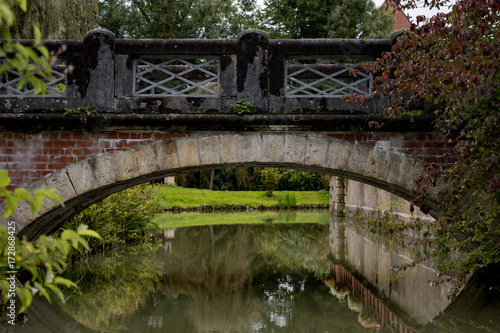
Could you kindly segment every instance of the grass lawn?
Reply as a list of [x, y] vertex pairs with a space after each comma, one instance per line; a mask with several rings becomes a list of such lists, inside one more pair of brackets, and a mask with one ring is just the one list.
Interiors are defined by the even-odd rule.
[[[156, 187], [156, 191], [163, 199], [161, 208], [184, 207], [212, 206], [229, 205], [248, 205], [253, 208], [259, 205], [272, 206], [278, 203], [278, 195], [283, 193], [279, 191], [275, 191], [273, 197], [266, 197], [264, 191], [213, 191], [202, 189], [185, 188], [174, 186], [161, 185]], [[294, 193], [297, 198], [297, 204], [329, 204], [329, 193], [326, 191], [286, 191], [289, 193]]]
[[154, 220], [162, 229], [172, 229], [183, 227], [211, 225], [246, 224], [281, 223], [329, 223], [329, 216], [328, 212], [318, 213], [293, 212], [289, 211], [285, 212], [261, 212], [253, 211], [249, 213], [182, 213], [178, 214], [170, 213], [157, 214]]

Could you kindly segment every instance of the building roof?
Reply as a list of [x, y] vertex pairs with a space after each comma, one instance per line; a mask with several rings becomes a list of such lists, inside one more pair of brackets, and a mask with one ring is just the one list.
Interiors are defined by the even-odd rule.
[[395, 14], [395, 20], [394, 27], [393, 25], [394, 30], [405, 29], [409, 29], [411, 25], [410, 21], [407, 15], [402, 11], [396, 8], [395, 6], [391, 0], [385, 0], [385, 2], [384, 6], [387, 6], [387, 11], [395, 11], [394, 16]]

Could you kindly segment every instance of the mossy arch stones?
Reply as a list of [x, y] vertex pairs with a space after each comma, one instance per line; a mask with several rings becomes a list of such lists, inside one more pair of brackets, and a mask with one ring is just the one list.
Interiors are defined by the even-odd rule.
[[[376, 147], [339, 140], [324, 134], [303, 134], [281, 133], [257, 134], [219, 134], [201, 135], [158, 141], [133, 148], [90, 157], [78, 163], [71, 164], [51, 174], [31, 185], [28, 190], [33, 192], [37, 189], [51, 186], [58, 191], [64, 202], [64, 207], [46, 200], [37, 216], [31, 216], [29, 205], [23, 203], [19, 206], [14, 215], [1, 221], [4, 225], [9, 221], [15, 221], [18, 234], [33, 239], [40, 235], [54, 232], [65, 220], [94, 203], [99, 201], [113, 193], [144, 182], [181, 173], [216, 168], [248, 167], [253, 166], [287, 168], [324, 173], [359, 181], [393, 193], [407, 200], [412, 199], [413, 178], [422, 172], [424, 163], [400, 153]], [[429, 198], [419, 204], [434, 217], [439, 217], [437, 194], [431, 193]]]

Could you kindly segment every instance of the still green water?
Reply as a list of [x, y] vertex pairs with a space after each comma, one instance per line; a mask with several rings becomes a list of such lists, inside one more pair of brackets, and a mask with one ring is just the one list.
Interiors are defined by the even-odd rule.
[[[286, 332], [364, 332], [368, 329], [383, 332], [447, 331], [446, 326], [454, 327], [456, 320], [439, 328], [429, 328], [429, 323], [451, 303], [446, 294], [453, 286], [431, 287], [429, 283], [436, 273], [421, 264], [403, 274], [390, 268], [410, 261], [406, 253], [387, 249], [384, 245], [347, 227], [344, 221], [325, 214], [317, 214], [317, 223], [290, 223], [310, 219], [299, 214], [268, 220], [262, 224], [213, 225], [170, 229], [165, 230], [163, 239], [153, 243], [132, 246], [97, 256], [87, 263], [83, 262], [68, 273], [81, 287], [81, 295], [68, 295], [66, 304], [50, 305], [38, 298], [28, 312], [28, 322], [16, 325], [15, 331], [24, 332]], [[241, 220], [241, 214], [234, 214], [235, 219]]]

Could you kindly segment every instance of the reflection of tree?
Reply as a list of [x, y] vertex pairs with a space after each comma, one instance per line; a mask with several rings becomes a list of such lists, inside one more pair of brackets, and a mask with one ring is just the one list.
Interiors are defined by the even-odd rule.
[[250, 234], [247, 226], [241, 226], [236, 229], [222, 226], [207, 226], [181, 229], [177, 229], [174, 241], [172, 245], [172, 252], [168, 264], [165, 268], [165, 288], [176, 288], [178, 293], [185, 293], [188, 286], [201, 286], [208, 290], [232, 290], [240, 287], [248, 281], [252, 255], [250, 249]]
[[248, 226], [227, 227], [223, 226], [209, 226], [177, 229], [174, 241], [172, 245], [172, 253], [169, 257], [168, 264], [165, 268], [165, 274], [162, 292], [175, 298], [185, 295], [189, 297], [192, 301], [188, 311], [198, 332], [205, 331], [208, 327], [212, 330], [224, 332], [238, 332], [249, 331], [251, 323], [255, 321], [259, 315], [256, 304], [255, 299], [241, 287], [249, 281], [251, 267], [253, 256], [251, 249], [251, 235]]
[[[165, 271], [165, 282], [163, 292], [175, 298], [186, 295], [193, 301], [189, 311], [196, 327], [201, 331], [208, 326], [217, 331], [238, 332], [249, 331], [256, 322], [270, 327], [276, 325], [263, 313], [269, 313], [259, 308], [258, 304], [272, 292], [274, 299], [282, 299], [284, 303], [279, 303], [284, 306], [288, 303], [279, 286], [299, 285], [303, 280], [294, 276], [302, 276], [306, 274], [322, 275], [328, 273], [328, 265], [326, 259], [328, 252], [328, 225], [307, 225], [295, 224], [291, 225], [218, 226], [177, 229], [175, 239], [172, 245], [172, 253]], [[254, 281], [263, 288], [252, 288], [250, 281]], [[288, 281], [280, 281], [281, 277], [286, 275], [290, 276]], [[309, 305], [317, 303], [308, 299]], [[247, 283], [249, 288], [240, 288]], [[259, 290], [256, 296], [252, 290]]]
[[81, 279], [79, 283], [82, 294], [71, 297], [66, 303], [61, 305], [64, 310], [79, 322], [89, 328], [98, 330], [102, 332], [116, 332], [118, 326], [110, 323], [114, 317], [133, 313], [147, 300], [149, 293], [154, 291], [162, 273], [162, 265], [154, 255], [154, 248], [149, 244], [142, 245], [115, 251], [103, 257], [97, 257], [89, 261], [90, 265], [90, 270], [83, 266], [80, 271], [76, 270], [67, 274], [83, 274], [83, 277], [76, 277], [74, 281]]
[[[71, 298], [65, 308], [76, 319], [89, 327], [105, 332], [114, 329], [139, 325], [129, 315], [142, 313], [150, 302], [154, 304], [154, 317], [148, 311], [147, 318], [160, 318], [162, 324], [175, 322], [177, 331], [194, 331], [247, 332], [259, 325], [278, 332], [290, 326], [296, 331], [320, 330], [320, 325], [306, 314], [312, 309], [317, 320], [324, 320], [328, 311], [338, 312], [338, 306], [321, 290], [321, 286], [310, 276], [327, 274], [328, 225], [299, 224], [281, 225], [270, 224], [264, 225], [211, 226], [176, 229], [171, 245], [172, 251], [166, 252], [162, 250], [155, 253], [142, 248], [134, 252], [122, 251], [123, 259], [115, 252], [109, 257], [96, 260], [91, 266], [94, 275], [83, 288], [83, 295]], [[355, 317], [338, 322], [332, 319], [328, 327], [352, 326]]]
[[287, 225], [274, 224], [267, 226], [259, 226], [255, 228], [255, 233], [258, 233], [259, 237], [255, 237], [255, 252], [258, 256], [258, 262], [254, 268], [254, 274], [258, 275], [260, 271], [266, 271], [266, 267], [271, 267], [279, 269], [286, 274], [291, 273], [311, 273], [318, 278], [322, 278], [328, 274], [328, 262], [326, 258], [329, 252], [328, 241], [328, 225], [311, 224]]

